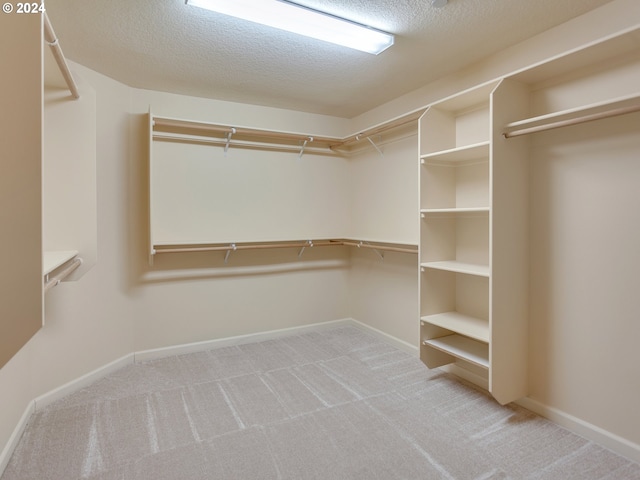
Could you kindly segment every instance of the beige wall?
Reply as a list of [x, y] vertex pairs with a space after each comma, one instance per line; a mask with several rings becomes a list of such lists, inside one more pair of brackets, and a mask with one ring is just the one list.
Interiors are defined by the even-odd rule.
[[[47, 391], [133, 351], [337, 319], [351, 316], [410, 343], [418, 341], [417, 273], [408, 254], [388, 254], [381, 265], [373, 252], [351, 252], [344, 249], [307, 252], [299, 262], [296, 252], [283, 251], [273, 255], [234, 255], [228, 266], [221, 266], [220, 254], [177, 256], [160, 260], [153, 270], [147, 264], [146, 148], [141, 133], [140, 117], [152, 103], [158, 114], [279, 129], [343, 135], [419, 106], [472, 82], [492, 78], [553, 53], [639, 23], [629, 13], [637, 10], [636, 0], [616, 0], [601, 9], [511, 49], [458, 76], [438, 82], [350, 122], [299, 113], [134, 90], [81, 67], [74, 67], [97, 92], [98, 263], [79, 282], [63, 284], [47, 294], [46, 325], [0, 372], [0, 445], [5, 445], [30, 400]], [[618, 266], [607, 270], [615, 279], [628, 279], [627, 284], [607, 283], [603, 277], [569, 298], [554, 296], [542, 285], [546, 280], [581, 275], [569, 267], [591, 262], [592, 250], [572, 249], [576, 230], [590, 227], [591, 210], [568, 196], [554, 199], [553, 212], [565, 212], [573, 221], [556, 226], [543, 196], [568, 181], [567, 191], [584, 194], [583, 187], [542, 163], [534, 172], [533, 180], [539, 206], [534, 211], [534, 261], [541, 261], [533, 282], [532, 301], [540, 307], [533, 310], [531, 383], [536, 400], [640, 444], [640, 427], [630, 416], [633, 400], [640, 397], [637, 371], [640, 355], [631, 340], [638, 337], [634, 305], [623, 293], [633, 282], [632, 274]], [[614, 248], [613, 260], [622, 261], [624, 251], [637, 244], [638, 226], [628, 215], [608, 217], [605, 224], [614, 231], [627, 233]], [[616, 198], [620, 181], [624, 185], [633, 179], [623, 158], [593, 188]], [[585, 172], [591, 180], [599, 179], [601, 166], [593, 164]], [[393, 162], [377, 165], [388, 170], [393, 179], [398, 171]], [[601, 232], [587, 244], [593, 248], [606, 240]], [[627, 298], [601, 323], [612, 302]], [[375, 231], [375, 223], [361, 225], [363, 230]], [[548, 252], [561, 254], [549, 264]], [[408, 226], [402, 237], [415, 235]], [[592, 332], [583, 337], [585, 325]]]
[[532, 150], [532, 208], [530, 380], [531, 397], [546, 405], [551, 406], [640, 444], [640, 417], [635, 413], [640, 395], [640, 354], [637, 347], [640, 332], [638, 286], [640, 225], [637, 220], [640, 209], [640, 164], [637, 159], [640, 148], [640, 113], [577, 127], [549, 132], [535, 137]]

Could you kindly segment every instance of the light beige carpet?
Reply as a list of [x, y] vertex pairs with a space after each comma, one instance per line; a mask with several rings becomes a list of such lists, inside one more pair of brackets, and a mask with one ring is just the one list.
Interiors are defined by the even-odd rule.
[[485, 394], [442, 372], [427, 370], [419, 360], [353, 327], [338, 328], [169, 358], [129, 366], [48, 407], [33, 416], [1, 480], [90, 480], [310, 479], [335, 480], [454, 479], [640, 480], [640, 466], [521, 408], [500, 406]]

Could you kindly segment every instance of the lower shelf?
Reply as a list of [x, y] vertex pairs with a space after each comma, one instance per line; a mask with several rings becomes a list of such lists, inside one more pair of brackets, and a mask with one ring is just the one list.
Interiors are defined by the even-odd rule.
[[487, 321], [482, 319], [452, 311], [443, 313], [425, 316], [421, 318], [422, 321], [451, 331], [460, 333], [466, 336], [479, 341], [489, 343], [489, 326]]
[[455, 334], [427, 340], [422, 343], [426, 346], [434, 348], [448, 354], [466, 361], [483, 368], [489, 369], [489, 357], [488, 344], [474, 340], [470, 338], [460, 335]]

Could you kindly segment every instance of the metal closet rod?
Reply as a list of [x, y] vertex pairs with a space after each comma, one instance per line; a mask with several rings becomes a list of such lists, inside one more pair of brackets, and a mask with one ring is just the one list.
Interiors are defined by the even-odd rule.
[[46, 11], [43, 15], [44, 27], [44, 37], [51, 49], [57, 64], [74, 99], [79, 99], [80, 95], [77, 86], [69, 69], [65, 58], [47, 14]]
[[242, 127], [234, 127], [194, 121], [152, 116], [153, 132], [154, 139], [159, 139], [185, 141], [185, 138], [174, 138], [166, 133], [177, 133], [174, 131], [163, 131], [163, 129], [176, 129], [200, 131], [225, 135], [224, 142], [226, 149], [232, 138], [243, 137], [253, 137], [304, 142], [304, 146], [325, 146], [332, 150], [365, 140], [373, 143], [370, 137], [417, 121], [425, 109], [419, 109], [380, 125], [364, 130], [357, 134], [346, 137], [331, 137], [265, 130]]
[[329, 240], [308, 240], [306, 241], [258, 243], [233, 243], [221, 245], [184, 246], [178, 247], [161, 248], [154, 247], [154, 254], [167, 253], [181, 253], [194, 252], [250, 250], [262, 249], [285, 248], [302, 248], [320, 246], [350, 246], [405, 253], [417, 253], [417, 248], [403, 247], [388, 244], [355, 240], [347, 239], [331, 239]]
[[[167, 127], [185, 129], [191, 129], [215, 133], [230, 134], [234, 136], [250, 136], [297, 141], [309, 141], [312, 137], [314, 142], [331, 143], [336, 141], [336, 138], [326, 137], [311, 136], [307, 135], [292, 133], [238, 127], [234, 127], [189, 121], [174, 119], [157, 117], [153, 117], [153, 127]], [[160, 138], [168, 138], [161, 134]]]
[[640, 104], [616, 108], [596, 113], [588, 114], [563, 120], [553, 121], [544, 124], [507, 131], [503, 134], [505, 138], [510, 138], [549, 130], [569, 126], [585, 123], [592, 121], [598, 120], [640, 111]]
[[230, 147], [262, 150], [262, 149], [286, 151], [296, 151], [301, 155], [305, 153], [336, 154], [333, 150], [326, 148], [309, 146], [308, 143], [313, 141], [311, 137], [307, 137], [304, 141], [302, 145], [293, 145], [248, 141], [242, 141], [226, 137], [221, 139], [204, 137], [171, 135], [162, 133], [153, 133], [153, 141], [164, 141], [182, 143], [208, 145], [216, 145], [224, 147], [226, 153]]

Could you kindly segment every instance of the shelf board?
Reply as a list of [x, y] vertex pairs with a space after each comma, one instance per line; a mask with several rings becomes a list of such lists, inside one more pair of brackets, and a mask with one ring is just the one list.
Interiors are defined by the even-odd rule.
[[485, 343], [489, 342], [490, 335], [489, 328], [489, 321], [455, 312], [446, 312], [443, 313], [425, 316], [421, 318], [422, 321], [466, 336]]
[[490, 142], [488, 141], [478, 143], [435, 152], [428, 153], [420, 156], [422, 164], [450, 164], [454, 165], [465, 162], [482, 159], [488, 160], [490, 151]]
[[74, 251], [45, 251], [43, 254], [43, 275], [47, 275], [67, 262], [71, 260], [78, 255], [78, 251], [72, 250]]
[[500, 82], [500, 80], [492, 80], [485, 83], [468, 89], [445, 98], [431, 105], [440, 110], [451, 112], [456, 112], [471, 109], [477, 106], [489, 103], [489, 97], [491, 93]]
[[490, 269], [488, 265], [483, 265], [473, 264], [455, 261], [438, 261], [436, 262], [430, 262], [422, 263], [421, 267], [448, 271], [479, 276], [490, 277]]
[[562, 53], [554, 57], [545, 59], [536, 64], [530, 65], [509, 75], [514, 80], [533, 85], [583, 68], [587, 66], [597, 65], [603, 62], [638, 51], [639, 39], [638, 30], [635, 26], [627, 30], [613, 35], [608, 38], [596, 40], [590, 43]]
[[490, 368], [489, 362], [488, 345], [461, 335], [454, 334], [434, 339], [424, 340], [423, 344], [441, 351], [486, 369]]
[[486, 212], [487, 214], [490, 210], [490, 206], [481, 206], [479, 207], [462, 207], [440, 208], [426, 208], [420, 210], [421, 214], [426, 214], [424, 215], [432, 214], [451, 213], [455, 214], [460, 213], [481, 213]]

